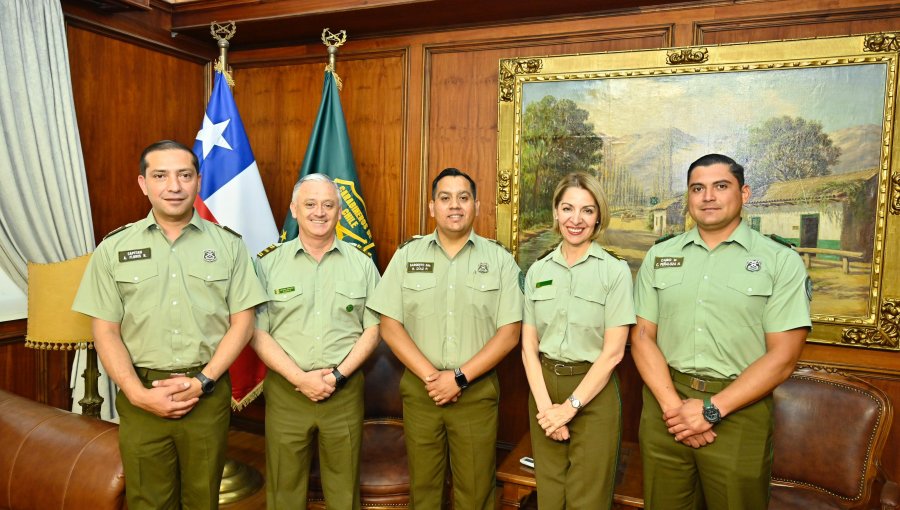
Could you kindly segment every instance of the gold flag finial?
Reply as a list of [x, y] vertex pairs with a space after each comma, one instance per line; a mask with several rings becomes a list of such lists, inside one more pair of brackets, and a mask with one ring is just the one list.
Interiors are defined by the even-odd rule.
[[329, 28], [325, 28], [322, 33], [321, 40], [326, 45], [328, 54], [328, 63], [325, 69], [326, 72], [331, 72], [334, 77], [338, 89], [341, 90], [342, 86], [342, 82], [336, 71], [335, 62], [336, 64], [336, 56], [339, 47], [345, 43], [347, 39], [346, 30], [341, 30], [336, 34], [332, 33]]
[[234, 87], [234, 81], [228, 69], [227, 62], [227, 51], [230, 44], [229, 40], [233, 37], [236, 32], [236, 23], [232, 21], [222, 24], [214, 21], [210, 23], [210, 30], [213, 37], [217, 40], [217, 44], [220, 50], [219, 58], [215, 63], [214, 69], [218, 72], [221, 72], [225, 78], [229, 86]]

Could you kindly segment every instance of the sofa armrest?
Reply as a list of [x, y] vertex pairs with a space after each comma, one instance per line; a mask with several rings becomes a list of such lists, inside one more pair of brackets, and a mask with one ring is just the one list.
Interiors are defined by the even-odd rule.
[[881, 510], [894, 510], [900, 508], [900, 485], [892, 481], [888, 481], [883, 484], [880, 496]]

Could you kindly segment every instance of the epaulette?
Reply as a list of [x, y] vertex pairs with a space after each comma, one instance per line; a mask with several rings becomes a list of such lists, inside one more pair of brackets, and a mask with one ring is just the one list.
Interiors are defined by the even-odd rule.
[[398, 246], [398, 250], [402, 248], [406, 245], [415, 240], [420, 239], [424, 236], [421, 235], [414, 235], [402, 243]]
[[507, 247], [502, 243], [494, 239], [492, 239], [488, 238], [487, 240], [501, 247], [506, 251], [510, 253], [511, 253], [508, 247]]
[[767, 236], [767, 237], [776, 242], [792, 249], [795, 245], [791, 243], [786, 239], [775, 234], [771, 234]]
[[240, 234], [226, 226], [227, 225], [223, 225], [215, 224], [218, 226], [223, 229], [240, 238], [242, 237]]
[[267, 247], [258, 253], [256, 257], [261, 258], [275, 250], [276, 248], [280, 246], [280, 244], [271, 244], [271, 245]]
[[542, 260], [548, 256], [556, 250], [557, 246], [553, 246], [538, 256], [535, 260]]
[[623, 257], [614, 251], [607, 248], [603, 249], [610, 255], [615, 258], [619, 260], [625, 260], [624, 257]]
[[133, 225], [133, 223], [129, 223], [127, 224], [122, 226], [110, 232], [103, 237], [103, 239], [105, 239], [114, 235], [124, 230]]
[[675, 233], [671, 233], [657, 239], [654, 243], [654, 244], [658, 244], [668, 240], [676, 236], [676, 234]]

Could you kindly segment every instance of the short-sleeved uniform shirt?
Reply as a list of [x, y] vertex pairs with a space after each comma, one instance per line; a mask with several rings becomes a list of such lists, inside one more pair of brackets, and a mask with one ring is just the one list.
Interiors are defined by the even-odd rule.
[[91, 258], [73, 305], [73, 310], [100, 319], [120, 324], [122, 339], [135, 366], [164, 370], [195, 366], [209, 362], [230, 324], [230, 315], [254, 307], [267, 299], [254, 271], [250, 257], [239, 235], [200, 218], [196, 211], [175, 242], [170, 242], [158, 225], [151, 210], [147, 217], [110, 234], [99, 245]]
[[480, 237], [472, 231], [465, 245], [453, 259], [448, 258], [438, 239], [436, 232], [408, 241], [397, 250], [368, 305], [372, 310], [401, 322], [423, 355], [439, 370], [457, 367], [470, 359], [493, 337], [501, 326], [522, 321], [522, 294], [519, 284], [520, 270], [510, 253], [496, 242]]
[[366, 308], [366, 299], [372, 295], [380, 278], [376, 267], [370, 258], [348, 243], [337, 239], [319, 262], [306, 252], [300, 238], [279, 245], [257, 259], [257, 273], [267, 293], [269, 302], [257, 308], [257, 328], [268, 332], [303, 371], [336, 366], [346, 357], [364, 330], [379, 323], [377, 315]]
[[627, 263], [614, 257], [603, 249], [599, 244], [592, 242], [585, 255], [570, 268], [565, 260], [560, 245], [548, 255], [537, 261], [530, 267], [526, 278], [525, 289], [524, 323], [536, 327], [538, 334], [540, 352], [553, 359], [570, 362], [594, 362], [602, 352], [605, 329], [635, 323], [632, 277]]
[[799, 255], [791, 249], [756, 232], [742, 221], [728, 239], [712, 250], [708, 249], [696, 228], [654, 246], [649, 250], [639, 271], [635, 291], [636, 314], [657, 325], [657, 344], [671, 367], [682, 372], [717, 378], [734, 378], [766, 352], [765, 334], [811, 326], [807, 272]]

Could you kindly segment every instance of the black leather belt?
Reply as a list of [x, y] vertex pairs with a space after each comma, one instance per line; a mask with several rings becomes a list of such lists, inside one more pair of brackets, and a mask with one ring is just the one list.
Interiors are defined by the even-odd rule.
[[734, 380], [726, 379], [704, 378], [699, 378], [695, 376], [678, 371], [670, 367], [670, 373], [674, 382], [686, 385], [695, 390], [703, 392], [713, 393], [717, 393], [721, 391], [731, 384]]
[[542, 365], [550, 370], [556, 375], [568, 376], [575, 375], [579, 375], [587, 373], [593, 364], [585, 361], [581, 362], [566, 362], [552, 359], [541, 354], [540, 358]]
[[143, 367], [134, 367], [138, 377], [144, 380], [151, 381], [166, 379], [175, 374], [183, 375], [187, 377], [193, 377], [203, 369], [207, 365], [205, 364], [187, 368], [160, 370]]

